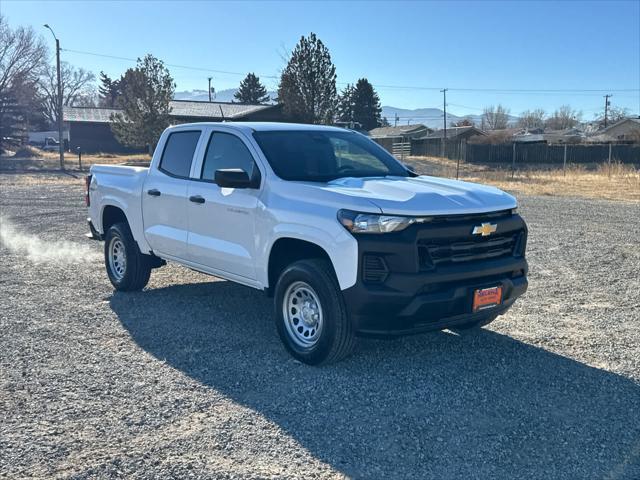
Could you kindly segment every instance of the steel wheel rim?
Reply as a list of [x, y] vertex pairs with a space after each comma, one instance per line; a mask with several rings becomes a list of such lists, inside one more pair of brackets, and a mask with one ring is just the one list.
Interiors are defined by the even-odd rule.
[[110, 242], [109, 247], [109, 262], [111, 273], [118, 281], [123, 279], [126, 273], [126, 268], [127, 264], [126, 257], [126, 252], [124, 244], [119, 237], [113, 237]]
[[311, 286], [302, 281], [298, 281], [291, 284], [287, 289], [283, 298], [283, 315], [287, 332], [292, 341], [298, 346], [304, 348], [309, 348], [314, 346], [319, 340], [323, 327], [324, 321], [322, 308], [318, 296]]

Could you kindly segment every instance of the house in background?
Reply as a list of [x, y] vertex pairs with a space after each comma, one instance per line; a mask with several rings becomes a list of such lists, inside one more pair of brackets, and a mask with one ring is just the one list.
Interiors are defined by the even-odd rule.
[[[144, 152], [147, 148], [133, 148], [124, 146], [117, 141], [110, 128], [112, 114], [121, 112], [117, 109], [92, 107], [64, 107], [64, 113], [63, 118], [69, 132], [69, 146], [71, 151], [75, 151], [78, 146], [84, 152], [127, 153]], [[253, 105], [233, 103], [174, 100], [170, 102], [171, 111], [170, 115], [172, 124], [199, 122], [240, 121], [283, 121], [280, 105]]]
[[[446, 132], [446, 136], [447, 140], [467, 140], [474, 136], [480, 135], [485, 136], [485, 132], [473, 126], [462, 126], [460, 127], [447, 127]], [[430, 140], [437, 139], [442, 140], [445, 136], [445, 129], [441, 129], [416, 138], [416, 140], [424, 140], [422, 139]]]
[[576, 144], [581, 143], [585, 140], [586, 136], [584, 132], [581, 129], [573, 127], [568, 129], [560, 130], [545, 130], [543, 137], [545, 141], [549, 144]]
[[451, 127], [446, 129], [446, 137], [444, 129], [438, 130], [412, 139], [411, 144], [411, 154], [422, 156], [440, 156], [442, 151], [443, 141], [446, 138], [445, 153], [449, 156], [455, 155], [459, 155], [464, 146], [463, 145], [470, 139], [477, 136], [486, 136], [485, 132], [473, 126], [463, 126], [461, 127]]
[[411, 125], [407, 125], [391, 127], [380, 127], [369, 131], [369, 136], [388, 151], [393, 153], [394, 145], [409, 143], [415, 138], [431, 133], [433, 130], [422, 124], [415, 124]]
[[632, 118], [631, 117], [620, 120], [597, 133], [608, 136], [610, 140], [635, 141], [640, 141], [640, 117], [636, 117]]

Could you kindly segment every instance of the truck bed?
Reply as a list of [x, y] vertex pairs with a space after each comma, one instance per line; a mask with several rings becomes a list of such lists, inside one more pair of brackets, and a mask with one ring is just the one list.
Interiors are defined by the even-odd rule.
[[102, 220], [105, 206], [112, 206], [120, 208], [127, 216], [127, 220], [134, 235], [139, 240], [144, 238], [143, 232], [141, 195], [143, 186], [149, 169], [148, 167], [119, 165], [93, 165], [90, 170], [92, 177], [90, 189], [91, 204], [89, 208], [89, 214], [95, 227], [100, 234], [104, 234], [102, 227]]

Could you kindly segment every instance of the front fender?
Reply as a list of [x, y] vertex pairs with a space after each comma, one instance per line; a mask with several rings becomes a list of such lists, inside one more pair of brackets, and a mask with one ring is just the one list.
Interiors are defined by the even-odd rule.
[[340, 288], [344, 290], [354, 285], [357, 279], [358, 263], [358, 248], [357, 241], [345, 230], [339, 225], [340, 230], [336, 229], [332, 231], [306, 225], [285, 223], [276, 225], [270, 239], [264, 245], [263, 250], [259, 256], [264, 264], [258, 270], [262, 284], [269, 286], [268, 271], [268, 260], [273, 246], [278, 239], [289, 238], [306, 241], [320, 247], [327, 253], [336, 274]]

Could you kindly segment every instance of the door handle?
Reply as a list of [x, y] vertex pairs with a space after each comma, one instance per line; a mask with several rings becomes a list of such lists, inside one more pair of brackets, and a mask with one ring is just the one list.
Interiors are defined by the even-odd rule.
[[156, 197], [161, 195], [161, 192], [159, 190], [155, 189], [151, 189], [147, 191], [148, 195], [152, 196], [156, 196]]
[[190, 196], [189, 199], [191, 202], [201, 204], [205, 203], [205, 199], [201, 196], [199, 195], [195, 195], [197, 196]]

